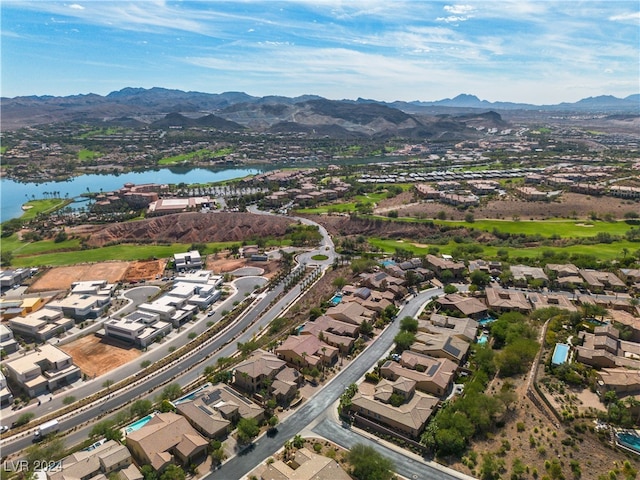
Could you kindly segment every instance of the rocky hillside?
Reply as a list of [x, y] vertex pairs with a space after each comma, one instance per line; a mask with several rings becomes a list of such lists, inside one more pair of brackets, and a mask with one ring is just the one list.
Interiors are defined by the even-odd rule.
[[292, 221], [287, 218], [246, 213], [216, 213], [204, 214], [196, 212], [190, 213], [168, 215], [135, 222], [120, 223], [107, 226], [103, 229], [91, 235], [88, 242], [90, 246], [100, 247], [112, 242], [134, 243], [147, 242], [175, 242], [179, 243], [220, 242], [250, 240], [254, 238], [283, 237]]

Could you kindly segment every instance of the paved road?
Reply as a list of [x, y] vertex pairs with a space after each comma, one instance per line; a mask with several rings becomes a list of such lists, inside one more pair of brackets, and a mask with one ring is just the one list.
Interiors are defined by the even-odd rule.
[[[227, 343], [228, 339], [240, 333], [256, 317], [246, 316], [235, 323], [226, 333], [204, 347], [159, 373], [135, 386], [122, 392], [115, 392], [108, 398], [103, 399], [99, 405], [76, 412], [73, 416], [60, 420], [61, 431], [69, 430], [78, 425], [93, 419], [106, 412], [128, 403], [133, 399], [156, 388], [169, 379], [184, 373], [190, 366], [200, 362], [217, 349]], [[26, 411], [34, 412], [38, 417], [63, 407], [63, 398], [69, 395], [79, 398], [83, 398], [103, 389], [102, 385], [106, 379], [117, 381], [133, 376], [140, 372], [140, 361], [147, 360], [154, 362], [165, 357], [169, 348], [183, 346], [187, 340], [183, 334], [157, 346], [135, 362], [131, 362], [94, 381], [84, 382], [78, 387], [64, 392], [56, 397], [50, 402], [45, 402], [40, 406], [21, 410], [6, 419], [3, 414], [3, 422], [9, 422]], [[221, 312], [226, 306], [230, 309], [234, 301], [242, 301], [260, 280], [254, 277], [244, 277], [235, 281], [237, 293], [224, 302], [212, 318], [200, 320], [193, 328], [199, 333], [207, 328], [206, 322], [220, 320]], [[1, 442], [3, 455], [14, 453], [28, 446], [31, 440], [31, 435], [20, 435]], [[253, 311], [261, 311], [269, 304], [271, 296], [265, 296]], [[189, 371], [194, 379], [203, 372], [197, 368]]]
[[[155, 390], [170, 379], [183, 386], [190, 384], [198, 378], [207, 364], [214, 364], [220, 356], [231, 356], [237, 350], [236, 342], [245, 342], [249, 340], [285, 310], [301, 293], [300, 285], [296, 285], [272, 308], [261, 318], [260, 322], [253, 324], [283, 290], [281, 285], [269, 291], [255, 304], [253, 308], [222, 335], [184, 358], [151, 377], [143, 379], [136, 385], [123, 391], [115, 392], [95, 405], [89, 406], [64, 418], [59, 418], [61, 431], [70, 431], [77, 426], [90, 421], [130, 403], [137, 398], [150, 398]], [[72, 390], [68, 390], [40, 406], [33, 406], [10, 415], [4, 422], [13, 422], [18, 416], [26, 411], [31, 411], [38, 417], [63, 407], [63, 398], [70, 395], [83, 398], [103, 389], [102, 385], [106, 379], [117, 381], [134, 376], [140, 372], [139, 362], [146, 360], [154, 362], [164, 357], [170, 348], [182, 346], [186, 342], [185, 335], [187, 331], [201, 333], [205, 330], [207, 321], [218, 321], [224, 308], [230, 309], [231, 303], [244, 299], [246, 294], [251, 291], [255, 285], [264, 282], [263, 278], [243, 277], [235, 281], [237, 293], [218, 307], [213, 317], [203, 318], [194, 326], [187, 324], [188, 330], [179, 335], [172, 333], [176, 337], [160, 345], [154, 345], [153, 349], [136, 361], [123, 366], [96, 380], [84, 383]], [[31, 434], [22, 434], [2, 441], [3, 456], [14, 453], [27, 447], [31, 441]], [[322, 244], [322, 250], [329, 258], [323, 262], [323, 268], [327, 268], [333, 260], [333, 244], [325, 229]], [[147, 291], [141, 292], [138, 300], [146, 301]], [[304, 253], [310, 257], [317, 254], [319, 250]], [[89, 428], [83, 428], [82, 432], [85, 439]], [[68, 438], [66, 443], [71, 444], [72, 439]], [[77, 431], [73, 438], [79, 437]], [[190, 368], [196, 364], [199, 368]], [[215, 355], [208, 359], [216, 351]]]
[[[228, 461], [217, 471], [206, 476], [207, 479], [220, 478], [241, 478], [267, 458], [281, 448], [284, 442], [302, 431], [327, 410], [339, 397], [347, 386], [358, 381], [380, 359], [385, 357], [393, 344], [393, 340], [400, 328], [400, 322], [396, 320], [363, 352], [338, 374], [313, 397], [290, 416], [278, 425], [278, 434], [272, 438], [264, 436], [254, 442], [251, 448]], [[397, 317], [416, 316], [421, 310], [427, 301], [437, 295], [443, 295], [443, 289], [430, 289], [419, 294], [402, 307]], [[433, 469], [436, 476], [436, 470], [425, 462], [421, 462], [421, 469], [429, 471]], [[446, 477], [429, 476], [428, 478], [452, 478], [450, 475]], [[352, 438], [357, 438], [355, 433], [351, 432]], [[343, 443], [342, 439], [337, 439], [336, 443]], [[329, 441], [334, 439], [328, 436]]]

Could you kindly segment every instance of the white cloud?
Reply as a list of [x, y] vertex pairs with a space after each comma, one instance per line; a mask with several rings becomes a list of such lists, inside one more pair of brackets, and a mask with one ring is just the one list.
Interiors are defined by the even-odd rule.
[[445, 11], [453, 15], [467, 15], [475, 11], [475, 7], [468, 5], [445, 5], [444, 8]]
[[608, 19], [613, 22], [629, 23], [637, 25], [640, 20], [640, 11], [636, 12], [632, 12], [614, 15], [609, 17]]
[[83, 10], [86, 8], [81, 5], [77, 4], [73, 4], [69, 5], [69, 8], [79, 10]]

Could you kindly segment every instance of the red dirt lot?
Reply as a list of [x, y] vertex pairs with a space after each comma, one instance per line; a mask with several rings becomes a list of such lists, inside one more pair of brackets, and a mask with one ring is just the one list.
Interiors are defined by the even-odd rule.
[[[73, 362], [80, 368], [82, 372], [90, 377], [100, 376], [129, 362], [133, 361], [141, 355], [141, 352], [135, 348], [107, 338], [101, 338], [95, 335], [88, 335], [58, 348], [69, 354], [73, 358]], [[112, 381], [120, 380], [113, 378]]]
[[159, 260], [140, 261], [132, 262], [124, 275], [123, 280], [128, 281], [154, 280], [162, 275], [165, 269], [167, 263], [167, 259], [157, 259]]
[[59, 267], [55, 267], [44, 273], [41, 277], [37, 279], [29, 289], [29, 292], [35, 292], [55, 290], [65, 290], [70, 289], [72, 283], [78, 281], [101, 280], [106, 280], [110, 283], [115, 283], [121, 280], [129, 267], [130, 262], [116, 261], [111, 262], [106, 262]]

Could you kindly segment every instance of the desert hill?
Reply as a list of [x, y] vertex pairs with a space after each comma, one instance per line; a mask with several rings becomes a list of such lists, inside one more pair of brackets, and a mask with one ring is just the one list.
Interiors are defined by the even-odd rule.
[[134, 222], [128, 222], [109, 225], [91, 235], [88, 242], [90, 246], [98, 247], [117, 241], [124, 243], [163, 242], [193, 243], [206, 242], [245, 241], [254, 238], [283, 237], [292, 220], [282, 217], [244, 213], [225, 212], [204, 214], [197, 212], [168, 215]]

